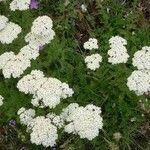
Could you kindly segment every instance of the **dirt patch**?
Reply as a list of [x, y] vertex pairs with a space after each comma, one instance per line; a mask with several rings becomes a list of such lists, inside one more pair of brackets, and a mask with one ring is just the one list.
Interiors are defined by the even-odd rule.
[[146, 19], [150, 21], [150, 0], [141, 0], [140, 5], [140, 7], [143, 12]]

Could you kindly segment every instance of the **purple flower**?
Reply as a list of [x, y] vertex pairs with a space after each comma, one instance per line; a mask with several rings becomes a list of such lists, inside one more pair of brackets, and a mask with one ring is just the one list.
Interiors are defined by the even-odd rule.
[[14, 127], [16, 126], [16, 121], [14, 120], [10, 120], [9, 122], [9, 126]]
[[39, 4], [38, 0], [31, 0], [30, 5], [30, 9], [38, 9]]

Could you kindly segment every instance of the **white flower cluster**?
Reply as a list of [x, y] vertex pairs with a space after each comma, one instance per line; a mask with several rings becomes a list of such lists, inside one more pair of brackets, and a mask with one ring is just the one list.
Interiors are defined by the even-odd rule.
[[89, 40], [88, 41], [84, 43], [83, 48], [84, 46], [84, 49], [92, 50], [93, 49], [98, 49], [98, 43], [97, 39], [93, 38], [89, 38]]
[[145, 69], [150, 70], [150, 46], [146, 46], [141, 49], [143, 50], [137, 51], [134, 55], [134, 56], [132, 60], [133, 60], [133, 66], [137, 67], [139, 71], [140, 70], [142, 69], [143, 71]]
[[8, 18], [2, 15], [0, 15], [0, 41], [2, 44], [6, 44], [4, 43], [8, 44], [12, 43], [12, 41], [18, 37], [18, 35], [22, 30], [20, 26], [12, 22], [9, 22]]
[[86, 65], [87, 63], [87, 68], [88, 68], [95, 71], [96, 69], [100, 67], [100, 63], [102, 62], [102, 56], [99, 54], [93, 54], [91, 55], [86, 57], [85, 60]]
[[96, 106], [92, 104], [90, 104], [85, 107], [81, 107], [76, 103], [72, 103], [61, 112], [60, 116], [59, 116], [53, 113], [48, 113], [45, 118], [45, 116], [41, 116], [35, 117], [35, 110], [31, 109], [27, 109], [27, 110], [23, 107], [19, 109], [17, 113], [19, 116], [21, 124], [23, 124], [27, 126], [27, 130], [30, 134], [30, 138], [31, 142], [37, 145], [42, 145], [45, 147], [53, 146], [55, 145], [58, 138], [57, 130], [63, 128], [65, 132], [70, 133], [77, 134], [82, 138], [86, 138], [90, 140], [94, 139], [99, 134], [99, 130], [102, 129], [103, 125], [103, 120], [101, 116], [100, 117], [101, 112], [101, 108]]
[[[39, 56], [39, 52], [40, 46], [44, 46], [44, 45], [49, 43], [53, 38], [55, 34], [55, 33], [52, 29], [52, 19], [47, 16], [43, 16], [36, 18], [31, 29], [31, 31], [25, 38], [26, 41], [30, 43], [22, 48], [21, 48], [20, 52], [16, 55], [12, 52], [6, 52], [0, 56], [0, 60], [1, 64], [0, 65], [0, 69], [2, 69], [3, 74], [5, 78], [11, 78], [11, 76], [14, 78], [20, 77], [27, 68], [31, 66], [31, 60], [34, 59], [34, 60]], [[10, 32], [5, 35], [1, 34], [5, 28], [5, 24], [7, 24], [8, 20], [6, 17], [2, 16], [0, 17], [3, 19], [0, 19], [0, 29], [2, 29], [2, 31], [0, 31], [0, 38], [1, 42], [5, 40], [6, 43], [5, 37], [9, 37], [9, 41], [10, 39], [12, 40], [10, 34], [11, 36], [14, 32], [18, 33], [15, 28], [13, 31], [8, 30]], [[2, 37], [2, 41], [1, 39], [1, 35], [3, 35]], [[32, 39], [31, 36], [28, 35], [32, 35]], [[13, 23], [8, 23], [11, 24]]]
[[68, 123], [65, 127], [65, 132], [70, 133], [77, 134], [81, 137], [79, 138], [88, 138], [86, 139], [91, 140], [95, 138], [99, 134], [99, 130], [102, 129], [103, 124], [102, 120], [103, 121], [102, 117], [100, 116], [101, 112], [101, 108], [90, 104], [85, 107], [78, 107], [80, 106], [76, 103], [73, 103], [68, 106], [68, 107], [64, 109], [61, 115], [64, 120]]
[[127, 50], [125, 46], [126, 44], [127, 46], [127, 41], [121, 37], [119, 36], [114, 36], [109, 40], [110, 48], [112, 48], [108, 51], [109, 59], [108, 57], [108, 62], [113, 64], [126, 63], [128, 60], [129, 56], [127, 52]]
[[74, 92], [73, 91], [71, 88], [69, 88], [68, 84], [64, 83], [63, 83], [59, 80], [55, 78], [51, 78], [44, 77], [44, 75], [42, 71], [36, 70], [34, 70], [31, 72], [32, 73], [25, 76], [18, 82], [17, 87], [19, 90], [20, 91], [26, 93], [33, 94], [33, 98], [31, 103], [35, 106], [38, 107], [38, 106], [43, 107], [48, 107], [53, 108], [60, 103], [60, 100], [72, 96]]
[[57, 138], [58, 140], [57, 127], [52, 124], [50, 119], [48, 118], [43, 117], [45, 116], [39, 116], [35, 118], [28, 124], [27, 128], [31, 130], [30, 137], [31, 143], [33, 143], [37, 145], [43, 145], [45, 147], [54, 146], [56, 143]]
[[2, 69], [2, 72], [5, 78], [11, 78], [11, 76], [14, 78], [20, 77], [21, 73], [22, 75], [23, 73], [27, 68], [31, 66], [31, 61], [32, 59], [36, 59], [39, 55], [39, 49], [40, 48], [29, 45], [27, 45], [23, 47], [17, 55], [14, 54], [14, 52], [6, 52], [1, 55], [0, 56], [0, 69]]
[[3, 102], [4, 98], [0, 95], [0, 106], [4, 105], [3, 104]]
[[21, 11], [29, 9], [31, 0], [13, 0], [10, 4], [10, 10], [13, 11], [17, 10], [21, 10]]
[[145, 46], [141, 49], [143, 50], [137, 51], [134, 55], [134, 56], [132, 60], [133, 62], [133, 66], [137, 67], [138, 70], [133, 71], [131, 75], [128, 77], [127, 82], [127, 86], [128, 86], [130, 91], [134, 91], [137, 95], [141, 95], [145, 94], [148, 95], [150, 91], [150, 48], [149, 46]]
[[135, 70], [137, 71], [133, 71], [131, 75], [128, 77], [127, 82], [127, 86], [128, 86], [130, 91], [136, 91], [134, 92], [138, 95], [149, 94], [150, 90], [150, 71], [148, 70]]
[[39, 16], [38, 18], [34, 20], [31, 30], [31, 32], [26, 35], [25, 40], [27, 42], [32, 45], [38, 46], [42, 46], [51, 42], [52, 38], [53, 39], [55, 35], [55, 33], [52, 28], [53, 27], [53, 23], [50, 17], [46, 16]]
[[33, 109], [27, 109], [27, 110], [23, 107], [21, 107], [18, 111], [17, 113], [19, 116], [21, 124], [26, 125], [27, 125], [32, 121], [35, 116], [35, 110]]
[[[98, 68], [100, 67], [100, 63], [102, 62], [102, 56], [100, 54], [96, 53], [97, 54], [93, 54], [89, 56], [86, 56], [85, 60], [84, 60], [87, 66], [87, 68], [88, 68], [94, 71]], [[84, 46], [84, 49], [92, 50], [93, 49], [98, 49], [99, 47], [98, 48], [98, 43], [97, 39], [93, 38], [89, 38], [89, 40], [88, 41], [84, 43], [83, 48]]]
[[57, 127], [62, 127], [63, 123], [63, 122], [60, 117], [54, 114], [48, 114], [46, 119], [44, 116], [39, 116], [35, 118], [35, 110], [31, 109], [26, 109], [23, 107], [19, 109], [17, 113], [19, 115], [20, 123], [27, 126], [27, 131], [30, 132], [30, 138], [31, 142], [37, 145], [43, 145], [44, 147], [53, 146], [56, 144], [56, 141], [58, 137], [57, 131]]

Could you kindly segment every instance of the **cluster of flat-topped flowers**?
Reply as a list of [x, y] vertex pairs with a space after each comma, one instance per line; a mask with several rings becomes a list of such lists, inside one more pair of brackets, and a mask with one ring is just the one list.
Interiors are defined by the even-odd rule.
[[64, 109], [61, 115], [61, 117], [65, 120], [67, 124], [65, 127], [65, 132], [70, 133], [77, 134], [81, 137], [79, 138], [88, 138], [86, 139], [91, 140], [93, 139], [99, 135], [99, 130], [102, 129], [103, 125], [103, 120], [101, 116], [101, 108], [96, 106], [92, 104], [87, 105], [86, 107], [80, 106], [76, 103], [73, 103]]
[[89, 38], [89, 40], [88, 41], [84, 43], [83, 48], [84, 46], [84, 49], [90, 50], [94, 49], [98, 49], [98, 43], [97, 39], [93, 38]]
[[88, 138], [86, 139], [91, 140], [93, 139], [99, 135], [99, 130], [102, 129], [103, 125], [103, 120], [101, 116], [101, 108], [94, 105], [90, 104], [85, 107], [80, 106], [76, 103], [72, 103], [72, 104], [65, 108], [60, 115], [57, 115], [53, 113], [49, 113], [45, 116], [39, 116], [35, 117], [35, 110], [30, 108], [31, 109], [26, 109], [23, 107], [19, 109], [17, 114], [19, 115], [20, 120], [21, 124], [25, 125], [27, 126], [27, 130], [30, 134], [30, 139], [31, 143], [33, 143], [37, 145], [43, 145], [44, 147], [55, 146], [58, 139], [58, 129], [64, 128], [64, 132], [76, 134], [80, 136], [80, 138]]
[[27, 45], [23, 47], [17, 55], [14, 54], [14, 52], [5, 52], [4, 54], [0, 55], [0, 59], [2, 63], [0, 65], [0, 69], [2, 69], [2, 72], [5, 78], [11, 78], [11, 77], [15, 78], [20, 77], [27, 68], [31, 66], [31, 61], [32, 59], [36, 59], [39, 55], [39, 48], [37, 47], [35, 47], [31, 45]]
[[35, 19], [31, 28], [31, 32], [28, 33], [25, 38], [25, 41], [32, 45], [39, 46], [44, 46], [45, 44], [49, 44], [54, 37], [55, 35], [55, 33], [52, 28], [53, 26], [53, 22], [50, 17], [46, 16], [40, 16], [36, 19]]
[[146, 46], [145, 46], [141, 49], [143, 50], [137, 51], [134, 55], [134, 56], [132, 60], [133, 62], [133, 66], [137, 67], [138, 70], [133, 71], [131, 75], [128, 78], [127, 85], [129, 88], [129, 90], [134, 91], [137, 95], [141, 95], [146, 94], [148, 95], [150, 91], [150, 47]]
[[[85, 61], [87, 68], [94, 71], [100, 67], [100, 63], [102, 62], [102, 56], [100, 54], [96, 53], [89, 56], [86, 56], [84, 61]], [[89, 50], [98, 49], [99, 48], [97, 39], [93, 38], [89, 38], [89, 40], [88, 41], [84, 43], [83, 47], [85, 48], [83, 49]]]
[[86, 57], [85, 60], [86, 65], [87, 63], [87, 68], [88, 68], [94, 71], [98, 68], [100, 67], [100, 63], [102, 62], [102, 56], [101, 55], [96, 53], [97, 54], [93, 54], [91, 55]]
[[19, 90], [20, 91], [26, 93], [33, 94], [33, 98], [31, 102], [34, 106], [38, 107], [48, 107], [53, 108], [60, 103], [60, 100], [72, 96], [74, 92], [73, 91], [69, 86], [67, 83], [63, 83], [59, 80], [55, 78], [49, 77], [50, 78], [44, 77], [44, 76], [43, 72], [38, 70], [34, 70], [31, 72], [32, 73], [25, 76], [18, 82], [17, 87]]
[[[47, 16], [41, 16], [39, 17], [33, 21], [33, 24], [31, 28], [31, 32], [25, 37], [25, 41], [28, 42], [28, 45], [24, 46], [16, 56], [14, 53], [15, 52], [6, 52], [1, 55], [0, 54], [0, 59], [2, 63], [0, 65], [0, 69], [2, 69], [2, 72], [5, 78], [12, 78], [10, 77], [16, 78], [20, 77], [24, 72], [27, 68], [31, 66], [31, 60], [34, 59], [34, 60], [39, 56], [39, 52], [40, 48], [46, 44], [50, 43], [51, 41], [54, 37], [55, 33], [52, 29], [52, 19]], [[3, 16], [2, 15], [3, 20], [1, 25], [0, 26], [0, 30], [2, 27], [3, 29], [6, 23], [7, 25], [8, 19]], [[6, 34], [11, 36], [10, 32]], [[0, 35], [1, 37], [1, 33], [0, 31]]]
[[125, 46], [126, 44], [127, 46], [127, 41], [121, 37], [119, 36], [112, 36], [114, 37], [110, 38], [109, 42], [110, 46], [111, 49], [108, 51], [109, 59], [108, 57], [108, 62], [114, 64], [126, 63], [128, 60], [129, 56], [127, 52], [127, 50]]
[[10, 10], [12, 11], [19, 10], [23, 11], [21, 10], [25, 10], [29, 9], [31, 0], [13, 0], [10, 4]]
[[19, 33], [22, 31], [22, 28], [18, 25], [12, 22], [9, 22], [9, 19], [6, 17], [2, 15], [0, 15], [0, 42], [3, 44], [9, 44], [13, 42], [13, 40], [17, 38]]

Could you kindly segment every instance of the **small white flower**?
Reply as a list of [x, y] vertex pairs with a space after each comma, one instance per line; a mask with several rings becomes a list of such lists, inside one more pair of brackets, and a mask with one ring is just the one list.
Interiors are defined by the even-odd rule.
[[87, 12], [87, 6], [83, 4], [81, 6], [82, 13], [83, 11], [84, 13]]
[[129, 121], [134, 122], [136, 121], [136, 117], [132, 117], [134, 118], [130, 118], [132, 119]]
[[100, 67], [100, 63], [102, 62], [102, 56], [99, 54], [92, 54], [91, 56], [87, 56], [85, 59], [85, 64], [86, 62], [87, 68], [88, 68], [94, 71]]
[[84, 46], [84, 49], [92, 50], [93, 49], [98, 49], [99, 47], [98, 48], [98, 43], [97, 39], [93, 38], [89, 38], [89, 40], [88, 41], [84, 43], [83, 48]]

